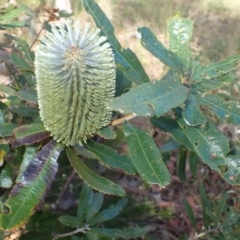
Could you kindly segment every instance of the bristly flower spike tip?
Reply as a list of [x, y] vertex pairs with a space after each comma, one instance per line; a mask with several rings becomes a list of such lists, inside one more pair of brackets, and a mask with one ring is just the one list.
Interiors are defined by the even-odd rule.
[[37, 84], [38, 100], [40, 111], [40, 116], [46, 129], [51, 132], [51, 136], [57, 141], [69, 146], [78, 143], [80, 145], [95, 134], [97, 130], [109, 124], [112, 116], [112, 111], [107, 108], [107, 104], [113, 99], [115, 91], [115, 64], [113, 52], [106, 38], [100, 35], [100, 29], [91, 29], [89, 23], [86, 23], [84, 29], [80, 29], [79, 22], [73, 24], [71, 20], [67, 20], [65, 26], [58, 28], [52, 25], [52, 33], [47, 32], [45, 36], [41, 39], [41, 43], [36, 51], [35, 65]]

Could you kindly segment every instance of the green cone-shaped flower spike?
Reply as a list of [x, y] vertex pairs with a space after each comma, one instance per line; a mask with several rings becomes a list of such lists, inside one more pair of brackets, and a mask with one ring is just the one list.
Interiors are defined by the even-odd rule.
[[99, 35], [100, 29], [89, 29], [90, 24], [86, 24], [84, 29], [81, 30], [78, 23], [73, 24], [69, 19], [65, 26], [60, 28], [52, 27], [52, 33], [48, 32], [37, 49], [35, 62], [38, 96], [38, 100], [40, 111], [40, 115], [46, 129], [51, 132], [54, 139], [68, 146], [77, 143], [81, 144], [94, 134], [99, 129], [109, 124], [112, 113], [106, 106], [109, 101], [114, 97], [115, 87], [115, 65], [114, 56], [109, 43], [106, 42], [106, 38]]

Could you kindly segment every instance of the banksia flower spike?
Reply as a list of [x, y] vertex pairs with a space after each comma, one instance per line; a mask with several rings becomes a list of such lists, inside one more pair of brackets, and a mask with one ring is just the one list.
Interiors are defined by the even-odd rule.
[[77, 143], [81, 145], [82, 143], [95, 134], [97, 130], [109, 124], [112, 114], [111, 110], [108, 109], [106, 105], [111, 101], [114, 96], [115, 88], [115, 65], [114, 56], [111, 48], [105, 37], [99, 35], [100, 29], [90, 29], [90, 25], [88, 22], [82, 30], [78, 22], [74, 24], [68, 19], [65, 26], [58, 28], [52, 26], [52, 33], [48, 32], [41, 40], [43, 42], [39, 46], [36, 52], [35, 64], [37, 84], [38, 100], [40, 111], [40, 115], [45, 127], [51, 134], [55, 140], [69, 146]]

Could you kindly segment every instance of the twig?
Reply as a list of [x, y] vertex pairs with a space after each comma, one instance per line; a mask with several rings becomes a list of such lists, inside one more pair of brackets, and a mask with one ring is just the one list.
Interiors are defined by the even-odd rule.
[[215, 228], [214, 228], [202, 233], [197, 235], [190, 239], [191, 240], [195, 240], [205, 236], [208, 234], [217, 230], [219, 230], [219, 226]]
[[122, 123], [126, 120], [129, 120], [137, 116], [134, 114], [130, 114], [128, 115], [127, 115], [119, 119], [114, 120], [111, 122], [111, 126], [114, 126]]
[[[56, 12], [58, 12], [58, 9], [52, 9], [49, 11], [46, 10], [48, 9], [45, 9], [49, 14], [47, 22], [50, 22], [54, 20], [56, 16], [55, 15]], [[44, 28], [44, 25], [43, 25], [35, 38], [30, 47], [30, 49], [32, 48], [38, 39], [40, 35]]]
[[76, 173], [75, 169], [74, 169], [68, 178], [61, 191], [59, 195], [58, 196], [57, 200], [56, 201], [56, 205], [58, 205], [61, 199], [68, 187], [73, 178]]
[[84, 233], [87, 231], [85, 230], [90, 230], [89, 226], [87, 223], [84, 227], [80, 228], [77, 229], [71, 232], [66, 233], [62, 234], [53, 234], [53, 238], [54, 240], [56, 239], [65, 237], [73, 235], [81, 232]]

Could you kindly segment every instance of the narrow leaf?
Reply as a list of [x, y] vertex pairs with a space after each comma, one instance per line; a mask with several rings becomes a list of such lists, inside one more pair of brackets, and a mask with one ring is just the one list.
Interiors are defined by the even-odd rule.
[[201, 79], [209, 79], [218, 77], [222, 76], [227, 73], [233, 71], [238, 65], [240, 60], [240, 56], [231, 56], [225, 60], [205, 66], [198, 64], [193, 68], [193, 71], [191, 77], [191, 81], [195, 82], [199, 82], [203, 80]]
[[50, 133], [49, 132], [45, 130], [44, 126], [41, 124], [31, 124], [29, 125], [23, 125], [20, 127], [14, 129], [13, 132], [16, 139], [15, 140], [12, 144], [13, 147], [17, 147], [21, 145], [30, 145], [36, 142], [38, 142], [44, 139], [49, 137]]
[[24, 104], [19, 104], [21, 103], [15, 104], [17, 103], [11, 103], [11, 104], [8, 109], [12, 112], [17, 114], [21, 116], [35, 116], [37, 115], [39, 111], [37, 107], [31, 107]]
[[240, 106], [237, 102], [231, 101], [226, 101], [221, 97], [217, 95], [210, 94], [206, 94], [201, 97], [199, 97], [199, 101], [204, 105], [210, 108], [210, 110], [214, 112], [219, 119], [219, 120], [227, 123], [231, 123], [235, 125], [239, 125], [240, 123]]
[[28, 90], [22, 90], [15, 93], [15, 96], [17, 96], [22, 99], [27, 101], [36, 103], [38, 102], [37, 97], [37, 92], [35, 90], [31, 89], [26, 89]]
[[179, 63], [177, 54], [172, 52], [165, 48], [165, 46], [161, 43], [150, 29], [146, 27], [141, 27], [143, 28], [138, 28], [139, 35], [140, 33], [141, 35], [141, 42], [144, 48], [154, 55], [157, 58], [167, 66], [172, 69], [178, 72], [178, 73], [182, 73], [182, 67]]
[[7, 164], [1, 169], [0, 176], [0, 188], [9, 188], [11, 187], [13, 183], [12, 178], [12, 172], [8, 164]]
[[194, 151], [193, 145], [192, 144], [189, 140], [176, 120], [166, 117], [160, 117], [158, 118], [151, 118], [151, 123], [156, 127], [157, 127], [165, 132], [167, 132], [171, 134], [174, 139], [178, 142], [179, 142], [188, 148], [189, 150]]
[[173, 80], [166, 82], [158, 81], [151, 83], [145, 83], [133, 89], [117, 98], [114, 99], [109, 105], [110, 108], [117, 111], [127, 113], [132, 113], [138, 116], [160, 116], [173, 108], [177, 107], [185, 101], [187, 97], [188, 89], [179, 82]]
[[183, 202], [188, 216], [190, 220], [190, 221], [195, 229], [197, 229], [197, 222], [195, 217], [194, 214], [193, 210], [191, 206], [185, 198], [183, 201]]
[[83, 226], [85, 222], [85, 218], [87, 213], [90, 209], [91, 207], [90, 208], [93, 198], [93, 189], [86, 184], [84, 184], [82, 189], [81, 192], [80, 196], [79, 201], [77, 212], [77, 217], [79, 221], [79, 226]]
[[131, 89], [132, 85], [132, 82], [118, 69], [116, 73], [116, 88], [115, 97], [120, 96], [124, 93]]
[[136, 55], [129, 49], [123, 49], [114, 34], [114, 29], [111, 23], [106, 16], [97, 3], [96, 3], [92, 0], [83, 0], [83, 5], [86, 10], [93, 18], [98, 28], [100, 28], [103, 34], [105, 35], [112, 46], [115, 52], [115, 55], [118, 69], [130, 80], [138, 84], [142, 84], [144, 82], [149, 82], [149, 79]]
[[91, 207], [88, 210], [86, 216], [86, 222], [90, 222], [100, 210], [102, 206], [104, 198], [104, 195], [101, 193], [95, 193], [91, 203]]
[[138, 129], [127, 122], [123, 123], [124, 129], [124, 134], [126, 138], [128, 144], [130, 157], [138, 172], [144, 180], [148, 183], [157, 184], [162, 187], [167, 185], [170, 181], [170, 175], [167, 168], [165, 164], [162, 160], [162, 156], [152, 138], [148, 135], [146, 131]]
[[0, 124], [4, 124], [5, 122], [5, 117], [3, 112], [1, 108], [0, 109]]
[[17, 183], [13, 188], [8, 198], [4, 204], [9, 209], [9, 213], [2, 214], [0, 217], [1, 229], [10, 230], [22, 226], [33, 213], [36, 207], [42, 199], [46, 191], [50, 186], [55, 177], [58, 166], [56, 161], [63, 147], [54, 141], [51, 141], [42, 148], [36, 155], [32, 155], [32, 161], [28, 165], [25, 171], [21, 173], [18, 177]]
[[3, 21], [5, 21], [6, 22], [11, 20], [17, 17], [28, 8], [25, 6], [21, 6], [13, 10], [8, 13], [3, 14], [5, 15], [0, 15], [0, 22]]
[[128, 156], [124, 155], [120, 155], [113, 149], [102, 144], [93, 141], [89, 141], [85, 146], [91, 153], [95, 155], [98, 160], [104, 165], [111, 168], [119, 169], [125, 172], [130, 175], [132, 175], [136, 174], [136, 170], [131, 160]]
[[92, 221], [89, 222], [90, 226], [93, 226], [98, 224], [101, 223], [108, 221], [116, 217], [119, 213], [125, 206], [127, 203], [127, 199], [121, 199], [115, 204], [111, 205], [107, 208], [98, 213], [92, 220]]
[[191, 126], [195, 126], [200, 125], [206, 122], [206, 118], [202, 112], [199, 107], [199, 102], [197, 98], [192, 94], [189, 94], [189, 95], [186, 101], [185, 102], [185, 107], [182, 112], [182, 115], [186, 123]]
[[60, 223], [66, 226], [73, 228], [78, 228], [82, 226], [83, 225], [79, 225], [79, 221], [77, 217], [72, 216], [68, 215], [63, 215], [59, 217], [58, 220]]
[[100, 176], [95, 173], [84, 164], [77, 156], [75, 152], [71, 148], [67, 148], [66, 150], [69, 160], [74, 168], [77, 172], [80, 178], [84, 180], [88, 185], [97, 190], [104, 193], [109, 194], [117, 195], [121, 196], [125, 195], [125, 192], [123, 188], [116, 184]]
[[110, 126], [105, 126], [107, 127], [104, 127], [98, 130], [97, 133], [99, 135], [105, 139], [114, 139], [116, 136], [115, 132], [113, 130]]
[[3, 85], [0, 84], [0, 91], [6, 94], [11, 95], [15, 95], [16, 92], [13, 88]]
[[186, 179], [186, 163], [187, 151], [184, 146], [183, 148], [180, 148], [180, 150], [178, 154], [179, 155], [178, 157], [177, 166], [177, 170], [178, 176], [181, 181], [185, 181]]
[[0, 127], [0, 135], [1, 137], [5, 136], [9, 136], [13, 134], [12, 133], [13, 129], [18, 125], [16, 125], [12, 123], [3, 123], [5, 124], [1, 124]]
[[188, 69], [190, 63], [191, 53], [191, 52], [188, 45], [189, 45], [189, 41], [192, 35], [192, 31], [193, 25], [192, 27], [192, 22], [190, 19], [182, 18], [172, 18], [168, 23], [168, 35], [169, 49], [177, 55], [178, 65], [182, 66], [186, 72], [187, 68]]

